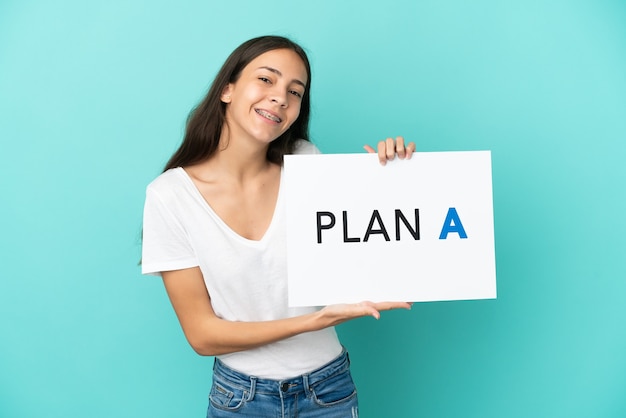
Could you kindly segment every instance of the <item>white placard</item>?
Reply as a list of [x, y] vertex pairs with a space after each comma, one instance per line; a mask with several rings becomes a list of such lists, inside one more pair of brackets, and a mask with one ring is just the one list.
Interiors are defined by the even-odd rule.
[[292, 155], [285, 156], [284, 181], [287, 215], [287, 245], [289, 306], [317, 306], [364, 301], [405, 301], [410, 302], [496, 298], [496, 285], [491, 168], [491, 153], [486, 151], [414, 153], [411, 160], [395, 160], [381, 167], [376, 154]]

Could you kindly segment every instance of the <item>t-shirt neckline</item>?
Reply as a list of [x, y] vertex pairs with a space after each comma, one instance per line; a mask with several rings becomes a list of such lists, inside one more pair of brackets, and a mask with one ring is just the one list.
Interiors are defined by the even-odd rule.
[[199, 200], [201, 204], [210, 214], [225, 232], [243, 242], [253, 245], [263, 245], [272, 235], [275, 225], [278, 221], [277, 219], [280, 215], [283, 190], [283, 175], [284, 171], [282, 167], [281, 168], [278, 193], [272, 217], [269, 224], [262, 237], [258, 240], [249, 239], [241, 235], [231, 228], [213, 209], [203, 196], [189, 175], [182, 166], [175, 169], [191, 189], [195, 198]]

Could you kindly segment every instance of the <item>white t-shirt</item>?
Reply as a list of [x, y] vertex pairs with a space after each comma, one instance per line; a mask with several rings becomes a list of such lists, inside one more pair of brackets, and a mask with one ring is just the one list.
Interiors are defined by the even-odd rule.
[[[286, 227], [282, 176], [275, 210], [269, 228], [259, 241], [246, 239], [235, 232], [212, 210], [182, 167], [167, 170], [147, 186], [143, 225], [142, 274], [159, 274], [163, 271], [176, 270], [200, 266], [215, 314], [221, 318], [231, 321], [265, 321], [296, 316], [312, 312], [317, 308], [288, 308], [287, 303]], [[218, 356], [226, 365], [247, 374], [263, 378], [282, 379], [306, 373], [322, 366], [337, 357], [343, 351], [334, 328], [327, 328], [320, 331], [305, 333], [258, 348]], [[300, 141], [295, 153], [320, 153], [310, 142]]]

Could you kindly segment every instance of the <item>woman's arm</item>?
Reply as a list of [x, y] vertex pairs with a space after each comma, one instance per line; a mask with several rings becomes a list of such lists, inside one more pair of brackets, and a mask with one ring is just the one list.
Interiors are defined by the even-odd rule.
[[194, 350], [201, 355], [211, 356], [245, 350], [268, 344], [306, 332], [314, 331], [339, 324], [352, 319], [370, 315], [378, 319], [381, 311], [401, 308], [410, 309], [411, 304], [402, 302], [389, 302], [379, 303], [365, 302], [353, 304], [330, 305], [316, 312], [296, 317], [277, 320], [257, 322], [238, 322], [228, 321], [217, 317], [211, 305], [210, 297], [206, 289], [201, 271], [198, 267], [161, 273], [168, 295], [187, 339]]

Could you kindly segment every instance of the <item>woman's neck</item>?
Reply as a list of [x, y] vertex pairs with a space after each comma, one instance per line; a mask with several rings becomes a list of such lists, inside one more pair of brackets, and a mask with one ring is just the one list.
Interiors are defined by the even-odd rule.
[[269, 145], [261, 144], [255, 141], [232, 140], [226, 135], [222, 135], [218, 149], [210, 158], [203, 162], [194, 165], [193, 170], [196, 176], [202, 178], [209, 179], [229, 177], [231, 180], [243, 183], [255, 178], [273, 168], [276, 165], [267, 160], [267, 150]]

